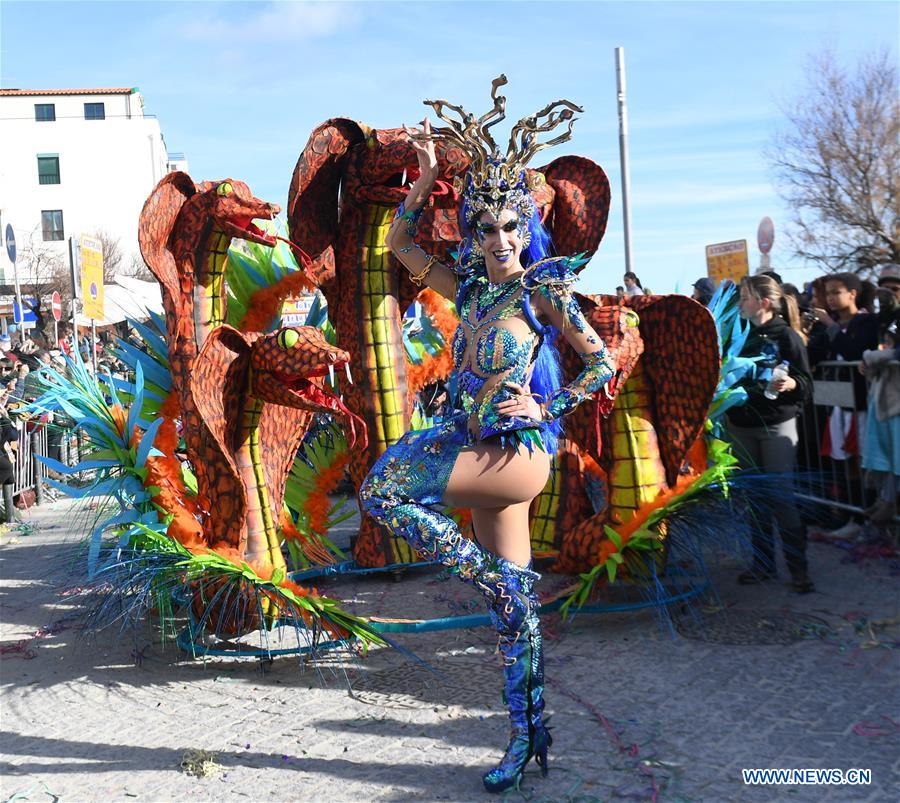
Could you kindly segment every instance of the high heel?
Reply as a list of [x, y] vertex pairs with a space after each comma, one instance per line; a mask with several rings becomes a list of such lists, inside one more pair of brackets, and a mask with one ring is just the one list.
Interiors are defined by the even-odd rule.
[[530, 736], [527, 729], [523, 730], [513, 731], [503, 757], [498, 765], [484, 774], [483, 779], [484, 786], [487, 791], [493, 793], [498, 793], [514, 787], [518, 788], [524, 772], [524, 768], [533, 756], [533, 751]]
[[543, 694], [544, 690], [544, 673], [543, 642], [538, 613], [541, 604], [535, 589], [532, 585], [530, 592], [529, 636], [531, 641], [532, 656], [529, 683], [529, 728], [536, 761], [541, 769], [542, 776], [546, 777], [548, 771], [547, 754], [553, 740], [548, 727], [549, 718], [543, 717], [545, 706]]
[[500, 763], [483, 776], [485, 790], [496, 793], [518, 786], [529, 761], [538, 754], [542, 773], [546, 775], [547, 751], [552, 741], [538, 714], [536, 720], [532, 718], [535, 699], [542, 710], [540, 693], [535, 697], [535, 669], [539, 658], [534, 651], [536, 627], [540, 628], [531, 601], [534, 581], [540, 577], [528, 569], [503, 561], [499, 565], [499, 578], [492, 584], [494, 591], [490, 614], [500, 635], [500, 651], [504, 659], [504, 698], [508, 708], [510, 723], [510, 739]]
[[543, 728], [533, 734], [533, 748], [535, 760], [540, 768], [542, 776], [546, 777], [549, 771], [548, 762], [548, 750], [552, 746], [553, 740], [548, 728]]

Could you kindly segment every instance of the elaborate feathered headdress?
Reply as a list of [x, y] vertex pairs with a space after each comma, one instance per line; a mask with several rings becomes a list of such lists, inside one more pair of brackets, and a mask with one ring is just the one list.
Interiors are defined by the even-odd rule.
[[[533, 115], [521, 119], [512, 127], [505, 158], [488, 130], [505, 119], [506, 98], [497, 94], [497, 90], [508, 82], [506, 76], [501, 74], [492, 83], [493, 108], [477, 119], [460, 106], [441, 100], [426, 100], [424, 104], [431, 106], [438, 118], [449, 125], [434, 128], [430, 137], [418, 135], [420, 139], [443, 139], [457, 144], [470, 156], [470, 167], [462, 185], [456, 187], [462, 194], [467, 206], [469, 225], [483, 210], [489, 210], [497, 219], [504, 208], [515, 209], [525, 221], [534, 213], [534, 203], [525, 168], [532, 157], [542, 149], [570, 140], [576, 113], [584, 110], [568, 100], [555, 101]], [[544, 142], [538, 142], [538, 134], [551, 132], [565, 122], [568, 130]]]

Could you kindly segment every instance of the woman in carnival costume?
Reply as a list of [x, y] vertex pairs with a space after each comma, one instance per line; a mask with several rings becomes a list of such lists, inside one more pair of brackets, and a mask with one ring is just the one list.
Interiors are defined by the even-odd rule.
[[[501, 76], [493, 85], [494, 108], [479, 119], [444, 101], [425, 101], [448, 126], [432, 130], [426, 118], [421, 129], [407, 129], [418, 158], [420, 174], [397, 213], [385, 242], [415, 281], [455, 301], [460, 323], [451, 346], [455, 365], [450, 412], [432, 429], [409, 432], [382, 455], [359, 492], [365, 511], [427, 558], [455, 568], [459, 577], [484, 593], [499, 639], [512, 734], [502, 760], [482, 778], [487, 791], [496, 792], [518, 785], [527, 762], [534, 757], [545, 775], [551, 738], [543, 720], [543, 657], [535, 582], [540, 576], [531, 570], [529, 505], [546, 484], [563, 417], [609, 382], [615, 365], [601, 339], [589, 325], [569, 290], [583, 259], [551, 255], [550, 237], [542, 226], [525, 166], [538, 150], [570, 139], [574, 113], [581, 108], [562, 100], [514, 125], [506, 155], [502, 156], [488, 129], [504, 119], [505, 98], [495, 95], [506, 79]], [[462, 188], [459, 221], [462, 238], [455, 265], [445, 265], [415, 245], [416, 225], [439, 174], [433, 141], [443, 138], [465, 150], [471, 162]], [[560, 331], [581, 356], [585, 367], [573, 382], [563, 387], [555, 341]], [[476, 540], [465, 539], [455, 521], [434, 508], [443, 505], [471, 509]], [[568, 130], [546, 143], [537, 143], [537, 134], [551, 131], [564, 122]], [[459, 121], [445, 117], [445, 108], [458, 113]]]

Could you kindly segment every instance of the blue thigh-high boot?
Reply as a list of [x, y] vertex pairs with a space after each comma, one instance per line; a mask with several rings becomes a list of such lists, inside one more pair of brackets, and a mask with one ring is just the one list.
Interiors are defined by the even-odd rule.
[[457, 455], [465, 443], [465, 416], [458, 421], [451, 420], [430, 430], [409, 433], [385, 452], [373, 468], [360, 490], [360, 499], [366, 512], [425, 557], [456, 568], [460, 578], [478, 588], [487, 599], [492, 620], [499, 634], [499, 648], [504, 660], [504, 691], [510, 714], [511, 738], [500, 764], [483, 777], [487, 791], [498, 792], [519, 784], [526, 763], [535, 755], [545, 775], [549, 735], [541, 722], [543, 677], [539, 624], [533, 599], [533, 585], [540, 575], [484, 550], [477, 542], [464, 539], [455, 521], [430, 507], [441, 502]]
[[491, 617], [499, 635], [499, 651], [503, 657], [505, 678], [504, 699], [508, 708], [510, 723], [510, 739], [505, 753], [499, 764], [483, 776], [484, 787], [491, 792], [500, 792], [519, 785], [527, 762], [534, 756], [541, 769], [543, 775], [547, 775], [547, 753], [552, 739], [543, 724], [543, 663], [540, 630], [533, 584], [540, 576], [527, 568], [508, 563], [504, 575], [498, 584], [503, 590], [490, 608]]
[[540, 605], [537, 595], [533, 588], [530, 597], [531, 608], [529, 633], [531, 638], [532, 664], [529, 691], [529, 714], [532, 740], [535, 746], [536, 761], [540, 765], [543, 775], [547, 774], [546, 753], [553, 740], [544, 722], [544, 674], [543, 643], [538, 612]]

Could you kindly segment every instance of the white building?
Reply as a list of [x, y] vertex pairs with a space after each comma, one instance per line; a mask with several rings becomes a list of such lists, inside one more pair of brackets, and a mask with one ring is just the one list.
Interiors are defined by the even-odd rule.
[[[102, 88], [94, 89], [0, 89], [0, 244], [0, 266], [6, 285], [12, 284], [12, 273], [5, 242], [7, 225], [12, 224], [19, 255], [17, 262], [20, 284], [27, 285], [31, 280], [27, 258], [29, 244], [55, 253], [68, 264], [68, 237], [103, 232], [120, 241], [123, 268], [129, 268], [133, 255], [139, 256], [137, 233], [140, 210], [155, 185], [172, 168], [157, 118], [145, 115], [143, 99], [137, 88]], [[183, 154], [175, 154], [178, 170], [188, 167]]]

